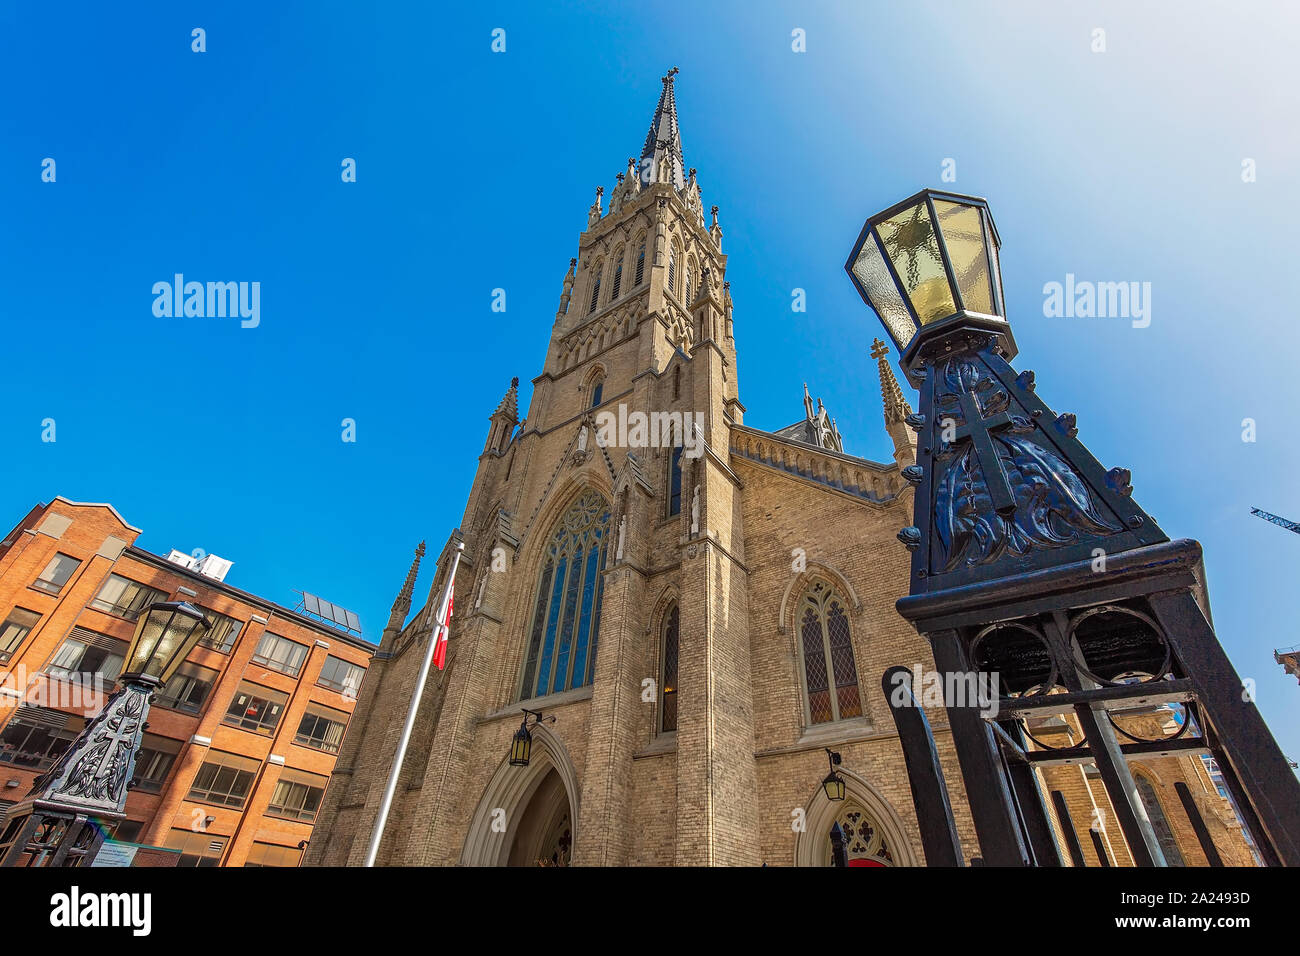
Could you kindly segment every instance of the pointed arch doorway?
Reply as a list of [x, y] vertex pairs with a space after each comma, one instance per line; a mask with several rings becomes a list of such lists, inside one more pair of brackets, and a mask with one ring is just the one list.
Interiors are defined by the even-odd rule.
[[533, 744], [531, 760], [527, 767], [514, 767], [503, 759], [486, 788], [473, 816], [461, 859], [463, 866], [567, 866], [572, 861], [576, 832], [578, 785], [573, 765], [562, 743], [545, 726], [532, 726]]
[[796, 834], [795, 866], [822, 867], [831, 865], [830, 828], [838, 822], [848, 842], [849, 865], [871, 867], [920, 866], [922, 862], [907, 836], [901, 819], [888, 800], [863, 778], [847, 769], [838, 768], [846, 784], [846, 800], [831, 802], [820, 785], [806, 805], [806, 828]]

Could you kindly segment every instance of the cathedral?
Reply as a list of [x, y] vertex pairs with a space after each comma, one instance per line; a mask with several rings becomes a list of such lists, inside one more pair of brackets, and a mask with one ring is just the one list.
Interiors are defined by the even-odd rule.
[[[881, 463], [847, 454], [835, 421], [805, 387], [799, 420], [771, 430], [746, 424], [738, 366], [737, 333], [717, 206], [705, 207], [695, 169], [685, 167], [672, 71], [666, 76], [640, 156], [630, 158], [607, 202], [599, 189], [564, 280], [545, 359], [521, 419], [515, 379], [494, 411], [458, 532], [442, 545], [427, 604], [410, 614], [423, 544], [418, 548], [361, 691], [308, 850], [307, 865], [363, 865], [452, 558], [463, 544], [445, 668], [429, 676], [378, 854], [378, 865], [794, 865], [831, 866], [833, 825], [843, 833], [850, 866], [925, 865], [907, 772], [880, 676], [892, 665], [933, 669], [930, 647], [894, 609], [909, 584], [909, 556], [896, 535], [912, 522], [913, 490], [901, 471], [916, 460], [910, 408], [879, 341], [873, 351], [893, 460]], [[1226, 862], [1252, 862], [1239, 825], [1205, 761], [1193, 755], [1149, 759], [1134, 771], [1156, 833], [1190, 866], [1207, 862], [1173, 786], [1189, 788]], [[1063, 849], [1076, 836], [1087, 866], [1127, 863], [1119, 828], [1106, 829], [1106, 794], [1084, 765], [1041, 770], [1040, 786], [1060, 796], [1053, 820]], [[942, 708], [927, 707], [967, 862], [980, 852]], [[508, 760], [523, 720], [533, 743], [526, 766]], [[1124, 719], [1155, 726], [1169, 723], [1168, 709], [1152, 708]], [[822, 782], [832, 768], [845, 782], [843, 799], [831, 800]], [[1039, 738], [1068, 739], [1075, 729], [1057, 717]], [[603, 428], [639, 415], [664, 428]]]

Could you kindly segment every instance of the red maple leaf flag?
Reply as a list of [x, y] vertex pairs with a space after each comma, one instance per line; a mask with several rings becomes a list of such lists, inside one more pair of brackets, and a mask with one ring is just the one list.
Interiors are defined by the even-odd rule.
[[454, 585], [454, 570], [453, 580], [449, 581], [447, 587], [443, 605], [437, 619], [433, 637], [435, 643], [433, 663], [439, 670], [443, 670], [445, 666], [446, 652], [453, 607]]

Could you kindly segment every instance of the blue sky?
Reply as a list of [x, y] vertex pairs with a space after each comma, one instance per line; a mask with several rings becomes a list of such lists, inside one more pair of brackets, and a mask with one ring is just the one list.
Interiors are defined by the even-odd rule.
[[[929, 184], [988, 197], [1001, 233], [1009, 317], [1042, 397], [1057, 410], [1077, 413], [1081, 437], [1105, 464], [1131, 468], [1136, 497], [1170, 535], [1204, 543], [1217, 631], [1289, 755], [1300, 759], [1299, 686], [1272, 661], [1272, 649], [1299, 644], [1293, 602], [1300, 538], [1248, 515], [1251, 505], [1300, 519], [1292, 412], [1300, 403], [1294, 364], [1295, 174], [1300, 165], [1295, 9], [1273, 4], [742, 3], [397, 5], [136, 3], [129, 15], [91, 3], [0, 6], [0, 281], [7, 386], [1, 412], [0, 518], [6, 526], [53, 495], [115, 504], [153, 551], [206, 549], [235, 561], [230, 582], [287, 604], [302, 587], [356, 610], [375, 637], [421, 537], [435, 553], [460, 518], [491, 413], [513, 374], [527, 383], [539, 372], [564, 273], [593, 196], [640, 149], [665, 69], [674, 65], [686, 163], [697, 168], [706, 203], [721, 206], [747, 424], [775, 429], [799, 418], [804, 380], [837, 418], [849, 453], [889, 460], [869, 342], [882, 331], [841, 270], [864, 217]], [[153, 316], [151, 286], [180, 272], [192, 279], [261, 282], [261, 322]], [[1066, 277], [1152, 283], [1152, 320], [1044, 318], [1043, 285]], [[342, 158], [357, 159], [357, 183], [340, 182]], [[191, 52], [192, 28], [206, 29], [207, 53]], [[356, 419], [357, 442], [341, 442], [341, 419]], [[507, 312], [491, 312], [492, 289], [507, 290]], [[506, 30], [506, 53], [491, 53], [491, 30]], [[957, 182], [939, 183], [944, 159], [956, 160]], [[806, 290], [808, 312], [791, 312], [793, 289]], [[41, 182], [43, 158], [56, 159], [56, 182]], [[1242, 419], [1255, 419], [1258, 440], [1242, 442]], [[41, 441], [44, 418], [55, 418], [57, 442]], [[806, 53], [791, 51], [793, 29], [806, 31]], [[1242, 182], [1242, 160], [1255, 160], [1256, 182]], [[1105, 29], [1106, 52], [1092, 52], [1094, 28]]]

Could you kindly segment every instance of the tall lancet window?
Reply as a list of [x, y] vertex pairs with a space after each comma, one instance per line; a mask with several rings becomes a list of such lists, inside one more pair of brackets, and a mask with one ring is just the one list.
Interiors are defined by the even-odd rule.
[[661, 732], [677, 731], [678, 697], [679, 631], [679, 609], [675, 604], [665, 616], [663, 630], [661, 686]]
[[668, 268], [668, 284], [669, 290], [676, 295], [677, 289], [676, 277], [677, 269], [677, 255], [675, 247], [670, 252]]
[[621, 277], [623, 269], [624, 251], [621, 246], [615, 251], [614, 260], [616, 264], [613, 275], [610, 302], [616, 301], [619, 297], [621, 289]]
[[637, 288], [642, 284], [644, 277], [645, 251], [646, 247], [643, 241], [639, 247], [635, 270], [634, 283]]
[[681, 458], [683, 450], [683, 444], [675, 444], [671, 453], [669, 477], [669, 502], [668, 515], [678, 515], [681, 511], [682, 487], [682, 473]]
[[809, 721], [814, 724], [862, 716], [861, 702], [845, 600], [825, 581], [816, 580], [799, 605], [798, 619]]
[[602, 590], [600, 570], [603, 565], [610, 521], [610, 506], [597, 491], [585, 491], [558, 522], [546, 546], [526, 652], [520, 699], [528, 699], [587, 685], [591, 682], [596, 654]]
[[601, 272], [603, 269], [603, 263], [598, 263], [595, 269], [589, 308], [589, 314], [595, 312], [599, 299], [601, 283]]

